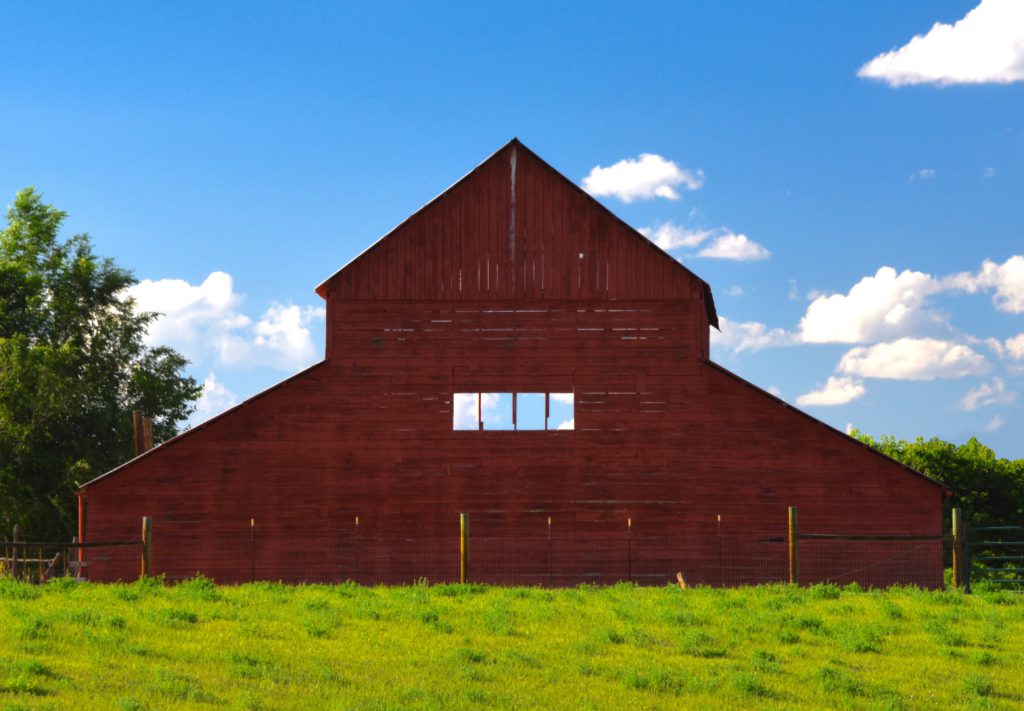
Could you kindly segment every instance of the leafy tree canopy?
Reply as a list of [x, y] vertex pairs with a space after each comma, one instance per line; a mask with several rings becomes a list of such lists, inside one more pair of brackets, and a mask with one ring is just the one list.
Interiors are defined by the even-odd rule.
[[40, 195], [31, 188], [19, 192], [7, 215], [7, 227], [0, 232], [0, 533], [8, 533], [17, 522], [31, 539], [70, 537], [75, 528], [74, 493], [79, 485], [134, 456], [131, 411], [138, 408], [153, 418], [154, 441], [161, 441], [177, 434], [177, 427], [191, 412], [202, 388], [193, 378], [183, 375], [187, 361], [171, 348], [148, 348], [142, 340], [156, 313], [137, 313], [125, 289], [137, 282], [130, 272], [94, 255], [88, 234], [80, 234], [62, 242], [57, 237], [66, 213], [42, 202]]
[[954, 492], [946, 508], [958, 507], [963, 509], [968, 524], [974, 526], [1024, 522], [1024, 460], [1011, 460], [996, 457], [995, 452], [972, 437], [964, 444], [958, 445], [935, 438], [927, 440], [919, 438], [912, 442], [887, 436], [877, 439], [855, 430], [853, 436], [877, 450], [945, 484]]

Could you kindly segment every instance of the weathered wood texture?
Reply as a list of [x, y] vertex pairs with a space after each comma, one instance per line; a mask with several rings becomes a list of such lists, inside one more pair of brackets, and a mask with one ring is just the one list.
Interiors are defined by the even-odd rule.
[[[371, 550], [357, 551], [355, 516], [366, 542], [382, 535], [426, 539], [444, 535], [452, 553], [421, 551], [402, 563], [410, 578], [450, 579], [457, 575], [458, 513], [470, 513], [473, 521], [473, 571], [486, 571], [514, 555], [544, 580], [553, 554], [544, 540], [550, 515], [555, 534], [599, 541], [573, 552], [587, 569], [628, 569], [610, 541], [625, 537], [628, 517], [638, 539], [716, 535], [785, 538], [788, 506], [799, 507], [802, 531], [825, 533], [865, 531], [864, 511], [877, 533], [940, 534], [942, 488], [811, 418], [708, 361], [708, 329], [715, 316], [706, 285], [514, 142], [319, 288], [328, 301], [327, 360], [88, 485], [87, 541], [135, 535], [141, 515], [153, 516], [152, 571], [193, 574], [185, 559], [201, 537], [246, 549], [252, 518], [261, 546], [277, 546], [258, 576], [295, 580], [302, 540], [317, 540], [332, 551], [323, 566], [370, 566]], [[575, 431], [452, 431], [452, 394], [478, 392], [575, 392]], [[778, 566], [780, 580], [786, 577], [786, 545], [749, 544], [750, 565]], [[663, 549], [652, 550], [653, 569], [674, 571], [685, 544], [666, 540]], [[919, 584], [941, 584], [941, 555], [929, 549]], [[500, 536], [539, 542], [513, 554], [483, 540]], [[814, 579], [814, 560], [803, 559], [801, 578]], [[222, 577], [244, 579], [251, 569], [245, 557], [244, 574], [223, 569]], [[697, 557], [722, 555], [712, 547]]]

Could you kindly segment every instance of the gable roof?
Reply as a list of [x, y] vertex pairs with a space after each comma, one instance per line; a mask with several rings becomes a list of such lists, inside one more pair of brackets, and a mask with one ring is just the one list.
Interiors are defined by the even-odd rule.
[[[510, 231], [515, 231], [515, 187], [516, 155], [523, 156], [549, 174], [561, 190], [568, 190], [574, 199], [583, 201], [589, 210], [594, 210], [604, 219], [614, 224], [618, 233], [626, 235], [626, 239], [642, 246], [644, 252], [670, 272], [684, 277], [692, 283], [699, 285], [709, 323], [718, 329], [719, 323], [710, 285], [623, 220], [575, 183], [560, 173], [517, 139], [513, 138], [436, 197], [428, 202], [317, 286], [316, 293], [326, 299], [333, 285], [364, 266], [372, 259], [413, 229], [424, 216], [459, 190], [476, 181], [484, 181], [484, 172], [490, 171], [507, 156], [511, 155], [513, 175], [511, 182], [512, 195], [511, 222]], [[609, 285], [605, 276], [605, 289]], [[428, 239], [438, 239], [435, 234]], [[421, 242], [429, 238], [419, 237]], [[600, 273], [596, 277], [600, 284]]]

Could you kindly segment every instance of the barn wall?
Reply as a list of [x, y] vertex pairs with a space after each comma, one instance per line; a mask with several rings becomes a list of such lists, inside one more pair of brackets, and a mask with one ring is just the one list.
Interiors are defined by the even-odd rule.
[[[559, 535], [622, 536], [628, 517], [637, 536], [672, 536], [716, 530], [719, 514], [726, 534], [777, 535], [784, 531], [787, 506], [799, 506], [803, 529], [818, 532], [863, 532], [868, 522], [875, 533], [939, 533], [941, 489], [699, 358], [694, 329], [704, 321], [697, 301], [540, 302], [525, 308], [520, 302], [428, 302], [356, 301], [333, 304], [332, 359], [88, 488], [89, 536], [92, 540], [135, 535], [142, 514], [156, 518], [155, 537], [161, 550], [187, 549], [199, 535], [243, 538], [253, 517], [265, 538], [331, 540], [348, 538], [359, 515], [363, 535], [454, 536], [458, 512], [470, 512], [476, 536], [543, 536], [550, 515]], [[575, 391], [575, 432], [461, 432], [452, 430], [452, 393], [476, 391]], [[436, 579], [442, 572], [421, 560], [422, 574]]]

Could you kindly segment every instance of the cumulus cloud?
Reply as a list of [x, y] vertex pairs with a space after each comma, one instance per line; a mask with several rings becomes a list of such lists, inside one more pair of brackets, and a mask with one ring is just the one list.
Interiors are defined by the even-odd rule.
[[1006, 340], [1005, 345], [1005, 351], [1007, 355], [1015, 360], [1024, 360], [1024, 332]]
[[317, 356], [307, 324], [324, 319], [325, 311], [322, 307], [306, 307], [272, 303], [256, 321], [241, 311], [243, 297], [234, 290], [232, 275], [218, 271], [210, 274], [202, 283], [195, 285], [179, 279], [143, 280], [128, 290], [128, 295], [135, 299], [136, 310], [160, 314], [149, 326], [145, 339], [147, 345], [169, 345], [195, 363], [212, 362], [220, 364], [253, 366], [264, 365], [283, 370], [297, 370], [315, 361]]
[[478, 414], [482, 419], [488, 419], [488, 415], [496, 409], [499, 402], [498, 393], [455, 393], [453, 401], [453, 421], [455, 430], [477, 430], [479, 426]]
[[703, 186], [704, 176], [701, 170], [694, 171], [680, 168], [675, 162], [656, 154], [645, 153], [634, 159], [624, 159], [608, 167], [595, 166], [582, 181], [583, 189], [595, 196], [611, 196], [628, 203], [640, 199], [663, 198], [676, 201], [680, 196], [676, 189], [695, 190]]
[[793, 335], [781, 328], [769, 328], [764, 324], [755, 321], [745, 322], [736, 322], [725, 317], [719, 316], [719, 330], [712, 330], [710, 338], [712, 345], [734, 353], [745, 351], [757, 351], [765, 348], [792, 345], [794, 341]]
[[1019, 0], [983, 0], [979, 5], [953, 24], [935, 23], [925, 35], [916, 35], [906, 45], [879, 55], [862, 66], [858, 72], [859, 77], [882, 81], [894, 87], [917, 84], [949, 85], [954, 84], [1009, 83], [1024, 80], [1024, 3]]
[[943, 285], [950, 290], [961, 290], [972, 293], [982, 290], [994, 290], [993, 302], [998, 310], [1010, 313], [1024, 313], [1024, 255], [1015, 255], [1008, 258], [1002, 265], [990, 260], [985, 260], [978, 272], [957, 274], [943, 280]]
[[851, 377], [843, 377], [831, 376], [822, 387], [799, 396], [796, 403], [801, 406], [832, 406], [845, 404], [860, 398], [867, 391], [862, 382]]
[[203, 389], [200, 397], [196, 404], [196, 409], [192, 419], [198, 422], [204, 421], [236, 405], [239, 401], [235, 393], [218, 381], [213, 373], [209, 373], [203, 383]]
[[983, 383], [977, 387], [969, 389], [958, 405], [963, 409], [969, 411], [973, 411], [985, 406], [1003, 404], [1007, 404], [1015, 400], [1016, 394], [1006, 390], [1005, 382], [1002, 378], [994, 377], [991, 383]]
[[916, 171], [910, 175], [910, 181], [931, 180], [936, 177], [937, 173], [936, 169], [924, 168]]
[[892, 342], [879, 343], [869, 347], [856, 347], [843, 355], [837, 367], [838, 372], [863, 377], [926, 381], [938, 378], [955, 378], [984, 373], [989, 368], [985, 357], [965, 345], [936, 339], [903, 338]]
[[563, 422], [558, 425], [556, 429], [559, 430], [574, 430], [574, 418], [570, 418], [570, 419]]
[[743, 234], [735, 233], [724, 227], [706, 228], [690, 228], [669, 222], [655, 226], [639, 228], [638, 231], [652, 241], [663, 250], [692, 249], [704, 244], [706, 246], [693, 256], [741, 261], [761, 260], [770, 257], [770, 251]]
[[754, 241], [749, 239], [745, 234], [727, 233], [718, 236], [708, 245], [699, 251], [697, 256], [709, 258], [743, 261], [751, 261], [767, 259], [771, 253], [766, 248]]
[[714, 234], [714, 230], [696, 229], [689, 228], [669, 222], [665, 222], [657, 226], [639, 228], [638, 231], [662, 249], [666, 251], [683, 248], [690, 248], [698, 246]]
[[935, 321], [938, 315], [923, 308], [927, 298], [942, 289], [929, 274], [907, 270], [900, 273], [890, 267], [882, 267], [872, 276], [864, 277], [845, 294], [820, 295], [812, 301], [797, 328], [801, 340], [810, 343], [853, 343], [864, 342], [904, 333], [925, 320]]
[[745, 293], [743, 288], [737, 285], [734, 285], [725, 290], [725, 294], [729, 296], [736, 297], [742, 296]]

